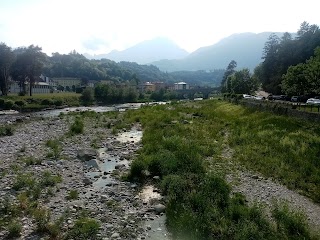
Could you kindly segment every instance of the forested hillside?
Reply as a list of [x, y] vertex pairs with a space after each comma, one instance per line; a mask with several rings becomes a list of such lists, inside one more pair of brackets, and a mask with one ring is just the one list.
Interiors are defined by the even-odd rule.
[[[308, 70], [304, 70], [294, 71], [298, 69], [296, 68], [289, 67], [304, 63], [314, 55], [316, 47], [320, 47], [320, 30], [318, 25], [311, 25], [307, 22], [303, 22], [300, 27], [295, 38], [294, 39], [290, 33], [285, 33], [281, 39], [276, 34], [271, 34], [268, 39], [263, 50], [263, 62], [255, 69], [254, 74], [260, 81], [264, 90], [274, 94], [286, 93], [291, 94], [310, 94], [319, 92], [320, 86], [318, 83], [320, 78], [319, 56], [312, 61], [319, 64], [314, 63], [315, 68], [308, 68]], [[316, 89], [302, 90], [310, 84], [315, 86]], [[291, 85], [296, 84], [296, 90], [292, 90]], [[296, 80], [289, 82], [289, 74], [290, 78], [294, 78]]]

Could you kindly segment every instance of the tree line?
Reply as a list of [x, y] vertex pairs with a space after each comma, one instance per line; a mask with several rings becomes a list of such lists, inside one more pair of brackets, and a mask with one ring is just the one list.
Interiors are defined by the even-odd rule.
[[316, 47], [320, 47], [320, 29], [316, 24], [311, 25], [307, 22], [303, 22], [296, 34], [292, 34], [285, 32], [280, 38], [277, 34], [272, 33], [265, 44], [262, 55], [262, 61], [254, 70], [252, 74], [246, 69], [236, 71], [236, 61], [232, 60], [228, 66], [222, 80], [221, 84], [222, 92], [235, 93], [251, 93], [261, 88], [267, 92], [274, 94], [303, 95], [315, 95], [320, 94], [320, 50]]
[[9, 94], [10, 80], [17, 81], [21, 88], [21, 92], [26, 93], [27, 85], [31, 85], [29, 94], [32, 95], [32, 87], [35, 83], [41, 74], [53, 78], [79, 78], [86, 82], [89, 80], [107, 80], [117, 85], [125, 84], [129, 86], [145, 82], [152, 82], [156, 81], [161, 82], [172, 83], [180, 81], [186, 81], [192, 84], [192, 82], [196, 83], [196, 79], [204, 79], [207, 83], [219, 81], [220, 71], [214, 74], [201, 72], [199, 71], [192, 73], [192, 78], [188, 77], [188, 74], [174, 74], [162, 72], [156, 67], [152, 65], [142, 65], [132, 62], [121, 62], [117, 63], [109, 59], [91, 60], [73, 50], [68, 54], [61, 54], [56, 52], [49, 56], [42, 52], [41, 47], [32, 45], [28, 47], [22, 47], [14, 49], [4, 43], [0, 43], [0, 89], [3, 95]]

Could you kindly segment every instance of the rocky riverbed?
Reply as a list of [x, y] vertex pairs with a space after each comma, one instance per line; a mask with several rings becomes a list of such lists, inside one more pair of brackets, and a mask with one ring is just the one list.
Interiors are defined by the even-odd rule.
[[[21, 198], [18, 202], [19, 191], [14, 190], [14, 185], [18, 177], [24, 174], [29, 174], [36, 179], [40, 179], [44, 172], [49, 172], [54, 176], [60, 176], [62, 181], [51, 187], [42, 190], [38, 201], [38, 205], [50, 212], [52, 222], [64, 215], [64, 221], [60, 230], [66, 232], [73, 227], [76, 220], [83, 215], [96, 219], [100, 224], [98, 237], [102, 239], [167, 239], [167, 233], [164, 226], [164, 218], [163, 214], [165, 207], [161, 201], [161, 196], [152, 197], [143, 195], [139, 186], [135, 184], [121, 180], [121, 176], [128, 172], [131, 162], [140, 146], [142, 133], [139, 125], [134, 125], [131, 130], [121, 129], [117, 134], [101, 123], [110, 121], [104, 117], [102, 121], [99, 117], [85, 119], [84, 133], [71, 136], [67, 134], [75, 116], [70, 116], [43, 118], [28, 116], [6, 116], [0, 120], [2, 124], [11, 124], [16, 123], [13, 136], [0, 137], [0, 200], [3, 204], [7, 200], [14, 204], [21, 204]], [[47, 235], [39, 234], [36, 230], [36, 222], [30, 214], [25, 213], [17, 217], [17, 221], [21, 223], [22, 227], [20, 239], [48, 239]], [[57, 139], [61, 145], [60, 152], [53, 157], [49, 154], [52, 150], [45, 145], [51, 139]], [[0, 239], [5, 238], [8, 234], [7, 228], [0, 225]], [[74, 199], [69, 197], [71, 191], [79, 193]], [[36, 160], [37, 164], [29, 164], [26, 159]], [[149, 238], [156, 232], [157, 238]], [[154, 188], [152, 194], [158, 191]]]

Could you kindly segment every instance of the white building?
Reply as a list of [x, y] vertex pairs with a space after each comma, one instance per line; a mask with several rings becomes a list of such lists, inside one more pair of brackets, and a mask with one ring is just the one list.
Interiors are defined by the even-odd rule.
[[179, 83], [175, 83], [174, 86], [174, 90], [185, 90], [190, 89], [190, 88], [189, 84], [188, 84], [184, 82], [177, 82]]
[[[33, 85], [32, 92], [32, 93], [36, 93], [34, 94], [41, 93], [48, 93], [52, 92], [53, 89], [51, 85], [50, 87], [50, 84], [45, 82], [37, 82]], [[20, 87], [18, 82], [12, 82], [10, 86], [10, 93], [17, 93], [21, 92], [21, 87]], [[26, 92], [29, 93], [29, 84], [26, 84]]]

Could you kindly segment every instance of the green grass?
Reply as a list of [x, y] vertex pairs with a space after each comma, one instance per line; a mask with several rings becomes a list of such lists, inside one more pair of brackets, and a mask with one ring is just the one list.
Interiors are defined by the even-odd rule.
[[77, 190], [70, 190], [66, 198], [68, 200], [74, 200], [78, 199], [79, 194]]
[[66, 105], [69, 106], [80, 106], [80, 98], [81, 94], [73, 93], [51, 93], [49, 94], [33, 94], [33, 96], [19, 96], [15, 94], [11, 94], [7, 96], [0, 96], [0, 108], [2, 107], [6, 109], [15, 109], [25, 111], [32, 111], [39, 110], [50, 107], [58, 107]]
[[[154, 176], [160, 176], [162, 189], [167, 198], [167, 226], [174, 236], [183, 239], [285, 239], [311, 239], [308, 227], [301, 229], [291, 227], [301, 223], [303, 219], [296, 218], [294, 214], [283, 212], [287, 219], [283, 220], [276, 211], [273, 216], [274, 224], [269, 221], [259, 206], [248, 207], [242, 194], [230, 195], [230, 187], [224, 180], [224, 176], [210, 173], [212, 163], [222, 163], [221, 153], [223, 148], [223, 143], [227, 140], [234, 152], [234, 160], [250, 169], [259, 171], [265, 175], [274, 177], [290, 187], [301, 191], [315, 200], [319, 198], [319, 160], [319, 126], [297, 120], [265, 113], [255, 112], [241, 106], [215, 100], [163, 106], [144, 107], [138, 110], [126, 112], [123, 119], [126, 123], [133, 123], [139, 120], [143, 126], [144, 132], [142, 142], [144, 147], [139, 150], [139, 154], [132, 164], [128, 179], [134, 181], [149, 181]], [[228, 139], [224, 136], [227, 131]]]
[[57, 160], [61, 155], [62, 149], [61, 142], [57, 139], [51, 139], [47, 141], [46, 144], [47, 147], [51, 148], [51, 150], [47, 155], [47, 157], [53, 158]]

